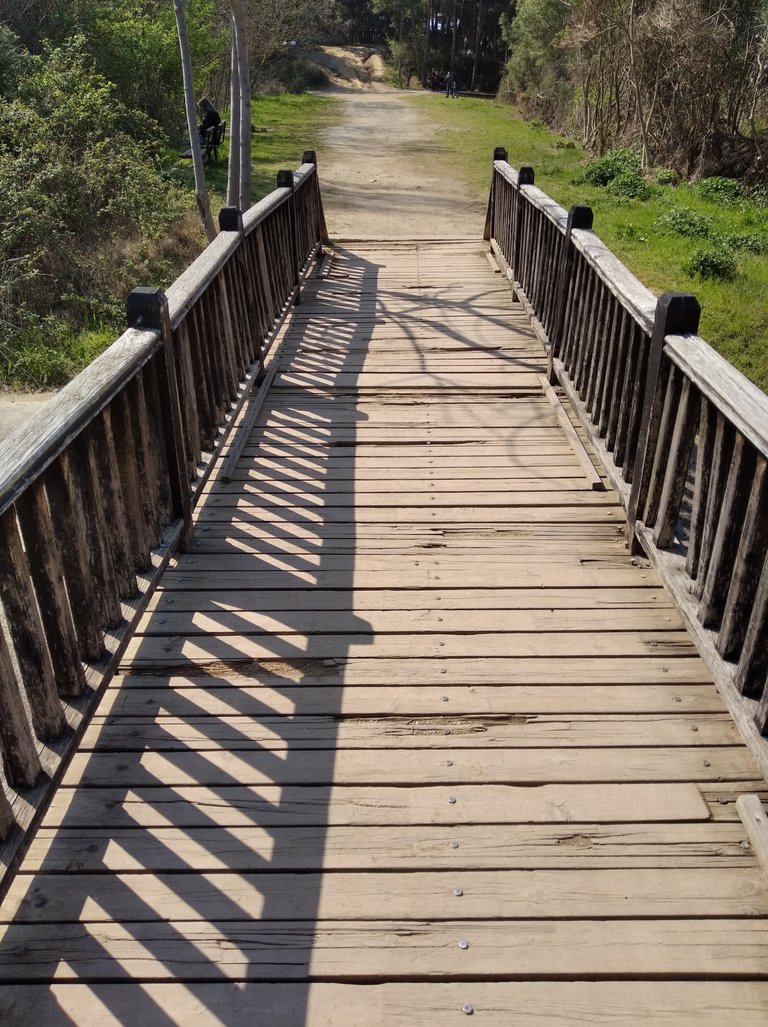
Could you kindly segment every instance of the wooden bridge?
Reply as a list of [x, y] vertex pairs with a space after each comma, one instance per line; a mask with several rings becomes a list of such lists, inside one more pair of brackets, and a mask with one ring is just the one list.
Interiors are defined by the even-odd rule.
[[768, 826], [759, 799], [765, 795], [768, 650], [768, 401], [697, 337], [698, 305], [689, 295], [652, 296], [593, 235], [589, 209], [561, 210], [497, 150], [483, 241], [328, 243], [313, 153], [247, 214], [223, 210], [220, 236], [165, 295], [140, 289], [128, 301], [131, 329], [5, 447], [0, 472], [0, 731], [5, 771], [0, 809], [5, 874], [0, 947], [0, 1022], [11, 1025], [178, 1024], [349, 1025], [540, 1024], [763, 1025], [768, 1015]]

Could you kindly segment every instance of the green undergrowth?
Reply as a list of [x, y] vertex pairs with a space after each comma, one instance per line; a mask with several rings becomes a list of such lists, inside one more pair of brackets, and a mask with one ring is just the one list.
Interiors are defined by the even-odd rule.
[[429, 94], [409, 98], [441, 126], [441, 143], [446, 151], [446, 174], [456, 174], [466, 181], [477, 197], [487, 197], [493, 148], [505, 146], [512, 166], [532, 165], [537, 185], [566, 209], [577, 203], [593, 207], [595, 231], [644, 284], [657, 294], [670, 290], [694, 292], [702, 306], [701, 334], [710, 344], [764, 390], [768, 391], [768, 199], [747, 195], [732, 180], [710, 179], [697, 184], [674, 184], [674, 175], [663, 169], [642, 177], [630, 151], [614, 151], [600, 167], [575, 142], [516, 116], [512, 109], [486, 101], [462, 98], [459, 103]]

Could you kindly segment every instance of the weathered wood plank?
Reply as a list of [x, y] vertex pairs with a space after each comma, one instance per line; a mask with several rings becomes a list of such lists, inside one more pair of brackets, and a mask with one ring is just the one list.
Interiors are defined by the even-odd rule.
[[270, 752], [244, 750], [207, 752], [204, 757], [188, 752], [146, 753], [76, 753], [62, 779], [65, 785], [144, 787], [151, 784], [213, 786], [239, 783], [249, 785], [313, 785], [317, 784], [388, 785], [485, 783], [538, 784], [573, 781], [590, 782], [633, 782], [755, 779], [759, 775], [753, 759], [744, 746], [609, 749], [521, 749], [512, 761], [503, 750], [452, 750], [449, 767], [436, 751], [400, 749], [396, 760], [381, 760], [379, 753], [342, 749], [331, 758], [321, 751], [302, 751], [290, 760]]
[[35, 1027], [42, 1022], [56, 1027], [78, 1021], [120, 1027], [138, 1015], [148, 1023], [152, 1017], [204, 1025], [265, 1020], [272, 1027], [324, 1027], [331, 1022], [343, 1027], [365, 1023], [373, 1027], [434, 1027], [460, 1016], [466, 1005], [483, 1022], [503, 1024], [510, 1011], [529, 1027], [549, 1027], [556, 1023], [619, 1024], [633, 1018], [649, 1027], [719, 1027], [735, 1015], [743, 1027], [763, 1027], [768, 1009], [768, 983], [749, 981], [646, 981], [494, 982], [407, 984], [344, 985], [338, 984], [246, 983], [234, 988], [231, 983], [54, 984], [50, 986], [7, 985], [0, 999], [0, 1015], [18, 1027]]
[[[323, 869], [376, 870], [542, 869], [637, 868], [756, 867], [742, 823], [575, 823], [487, 824], [416, 825], [372, 826], [353, 824], [327, 826], [324, 820], [294, 818], [291, 827], [275, 821], [266, 827], [235, 823], [220, 830], [209, 825], [230, 808], [212, 793], [201, 811], [212, 814], [208, 826], [137, 828], [131, 825], [113, 835], [102, 828], [59, 829], [41, 828], [34, 838], [25, 862], [25, 870], [58, 873], [153, 871], [209, 872], [269, 870], [276, 855], [282, 871]], [[170, 809], [162, 804], [156, 814], [144, 798], [128, 796], [126, 813], [135, 813], [138, 821]]]
[[170, 750], [199, 751], [249, 749], [284, 751], [294, 748], [332, 750], [347, 748], [388, 749], [434, 748], [445, 749], [558, 747], [562, 748], [647, 746], [738, 745], [741, 738], [729, 715], [699, 717], [687, 716], [645, 716], [525, 715], [517, 713], [491, 715], [448, 715], [436, 709], [436, 716], [340, 720], [338, 715], [324, 718], [302, 714], [289, 718], [265, 715], [256, 720], [246, 716], [226, 716], [164, 717], [159, 721], [152, 717], [96, 717], [86, 732], [80, 750], [127, 752], [148, 749], [158, 752]]
[[384, 895], [389, 919], [447, 921], [459, 915], [466, 920], [543, 919], [549, 909], [558, 908], [563, 919], [602, 917], [752, 917], [768, 915], [768, 891], [757, 869], [682, 869], [584, 870], [577, 875], [567, 871], [457, 871], [401, 873], [257, 874], [173, 874], [46, 876], [18, 875], [1, 910], [6, 922], [37, 923], [186, 920], [192, 910], [196, 920], [259, 920], [263, 923], [315, 918], [319, 921], [379, 919]]
[[584, 685], [468, 685], [459, 687], [439, 684], [391, 685], [387, 688], [315, 684], [310, 687], [283, 684], [280, 688], [210, 677], [172, 677], [159, 680], [150, 676], [116, 679], [99, 707], [99, 716], [143, 717], [224, 716], [238, 714], [247, 717], [300, 714], [306, 716], [415, 716], [439, 713], [482, 715], [513, 714], [520, 716], [535, 714], [658, 714], [692, 715], [722, 713], [726, 707], [713, 685], [629, 684], [604, 685], [586, 681]]
[[[461, 920], [433, 923], [416, 921], [330, 921], [320, 925], [299, 921], [285, 924], [253, 922], [123, 922], [119, 934], [112, 927], [94, 924], [11, 925], [0, 940], [0, 979], [18, 981], [39, 979], [42, 974], [58, 981], [124, 979], [148, 977], [155, 980], [257, 980], [327, 978], [338, 980], [402, 979], [457, 978], [490, 974], [522, 979], [532, 976], [611, 977], [643, 974], [670, 978], [678, 976], [763, 976], [768, 964], [768, 936], [758, 920], [698, 919], [691, 922], [675, 920], [613, 921], [609, 941], [603, 924], [593, 921], [506, 921], [479, 923]], [[147, 951], [158, 953], [148, 965]]]

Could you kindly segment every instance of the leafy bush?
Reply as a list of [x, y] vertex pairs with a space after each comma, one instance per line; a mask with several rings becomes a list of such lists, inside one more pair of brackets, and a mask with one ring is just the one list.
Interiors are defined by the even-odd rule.
[[728, 281], [736, 277], [737, 267], [735, 259], [730, 251], [726, 249], [717, 250], [707, 249], [696, 249], [684, 268], [685, 272], [693, 276], [698, 276], [705, 279], [712, 279]]
[[661, 167], [654, 169], [653, 174], [654, 181], [660, 185], [677, 185], [680, 179], [678, 174], [674, 169]]
[[607, 185], [607, 189], [615, 195], [630, 199], [647, 200], [651, 194], [651, 189], [647, 182], [636, 171], [625, 171], [615, 176]]
[[599, 186], [605, 186], [621, 175], [630, 174], [640, 177], [641, 173], [640, 159], [637, 151], [631, 148], [618, 148], [609, 151], [603, 156], [592, 161], [584, 171], [584, 179], [591, 184]]
[[709, 237], [714, 218], [686, 207], [674, 207], [657, 218], [653, 224], [656, 229], [663, 232], [669, 232], [691, 238], [704, 238]]
[[739, 251], [750, 252], [756, 254], [760, 254], [764, 252], [768, 249], [768, 237], [758, 233], [751, 232], [747, 233], [724, 233], [716, 235], [716, 241], [721, 245], [728, 249]]
[[698, 184], [698, 193], [706, 200], [723, 205], [734, 205], [743, 197], [743, 188], [740, 182], [734, 179], [718, 176], [702, 179]]
[[5, 127], [0, 137], [0, 252], [3, 262], [0, 304], [0, 334], [3, 338], [0, 377], [9, 375], [32, 385], [58, 384], [70, 365], [55, 373], [46, 354], [65, 348], [65, 339], [87, 328], [109, 331], [109, 326], [122, 327], [122, 300], [136, 280], [125, 276], [125, 256], [136, 240], [161, 237], [188, 204], [181, 191], [162, 176], [158, 157], [163, 141], [154, 121], [121, 105], [112, 86], [95, 71], [82, 39], [74, 38], [35, 57], [23, 51], [16, 95], [0, 100], [0, 120]]

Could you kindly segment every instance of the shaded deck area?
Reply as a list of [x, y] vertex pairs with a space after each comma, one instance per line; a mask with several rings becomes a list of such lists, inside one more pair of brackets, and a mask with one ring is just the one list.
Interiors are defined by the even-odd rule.
[[523, 312], [477, 242], [347, 244], [308, 282], [278, 351], [274, 381], [230, 481], [214, 473], [197, 514], [195, 546], [168, 570], [0, 909], [0, 1019], [10, 1024], [261, 1024], [270, 1026], [483, 1024], [764, 1024], [768, 1015], [768, 886], [735, 807], [737, 796], [766, 788], [670, 598], [645, 560], [628, 555], [621, 505], [593, 465], [569, 412], [544, 382], [545, 356]]

